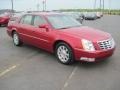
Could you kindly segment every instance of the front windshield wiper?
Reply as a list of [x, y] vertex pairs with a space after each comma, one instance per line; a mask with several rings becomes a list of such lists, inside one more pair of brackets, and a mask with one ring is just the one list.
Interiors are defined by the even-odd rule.
[[64, 27], [62, 28], [57, 28], [60, 29], [67, 29], [71, 27]]
[[76, 27], [80, 27], [82, 25], [78, 25], [76, 26], [72, 26], [68, 27], [58, 28], [59, 29], [66, 29]]

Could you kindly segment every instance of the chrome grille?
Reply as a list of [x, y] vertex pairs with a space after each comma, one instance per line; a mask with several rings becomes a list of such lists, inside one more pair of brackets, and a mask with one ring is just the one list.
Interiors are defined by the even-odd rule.
[[107, 39], [109, 40], [99, 41], [98, 43], [99, 47], [104, 50], [108, 49], [112, 49], [113, 48], [115, 44], [113, 39]]

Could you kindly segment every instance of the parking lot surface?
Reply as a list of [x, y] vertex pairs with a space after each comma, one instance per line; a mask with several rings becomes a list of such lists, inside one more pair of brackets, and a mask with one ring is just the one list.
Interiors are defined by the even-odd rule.
[[120, 30], [119, 32], [120, 26], [120, 16], [104, 16], [103, 18], [96, 20], [92, 21], [92, 20], [88, 21], [84, 21], [83, 25], [84, 25], [96, 28], [110, 33], [114, 38], [116, 42], [117, 47], [115, 52], [113, 56], [100, 62], [96, 63], [82, 63], [78, 62], [74, 64], [69, 66], [58, 63], [58, 62], [54, 55], [51, 54], [42, 50], [28, 45], [24, 45], [21, 47], [17, 47], [13, 45], [12, 40], [7, 34], [6, 32], [6, 28], [4, 27], [0, 27], [0, 90], [120, 90]]

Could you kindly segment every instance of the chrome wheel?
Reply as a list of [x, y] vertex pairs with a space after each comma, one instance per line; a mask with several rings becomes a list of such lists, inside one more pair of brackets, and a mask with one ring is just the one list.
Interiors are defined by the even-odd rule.
[[17, 34], [15, 33], [14, 32], [13, 38], [14, 44], [17, 45], [19, 44], [19, 38]]
[[15, 33], [14, 31], [13, 36], [13, 41], [14, 45], [18, 46], [22, 45], [22, 43], [19, 38], [19, 36], [16, 31]]
[[63, 63], [64, 64], [72, 64], [74, 60], [74, 58], [72, 50], [70, 46], [65, 43], [61, 43], [63, 42], [59, 43], [58, 43], [55, 50], [56, 57], [58, 58], [59, 62]]
[[60, 46], [57, 50], [57, 54], [59, 59], [63, 62], [67, 62], [69, 59], [69, 53], [68, 49], [64, 46]]

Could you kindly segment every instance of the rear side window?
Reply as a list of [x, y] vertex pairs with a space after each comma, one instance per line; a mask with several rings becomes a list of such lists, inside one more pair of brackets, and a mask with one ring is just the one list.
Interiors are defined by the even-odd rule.
[[31, 25], [32, 23], [32, 15], [26, 15], [22, 17], [20, 23], [25, 24]]
[[39, 16], [35, 16], [34, 19], [34, 26], [38, 26], [37, 27], [40, 25], [48, 23], [47, 22], [43, 17]]

